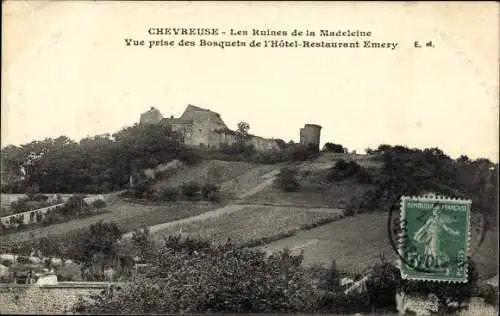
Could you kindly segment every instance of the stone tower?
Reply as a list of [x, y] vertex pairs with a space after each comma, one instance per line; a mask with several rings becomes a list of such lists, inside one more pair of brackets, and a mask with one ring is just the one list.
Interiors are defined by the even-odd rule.
[[314, 124], [305, 124], [305, 126], [304, 127], [300, 129], [300, 143], [305, 146], [314, 145], [315, 147], [319, 149], [320, 141], [321, 126]]
[[140, 124], [159, 124], [163, 118], [163, 117], [160, 111], [154, 107], [151, 107], [149, 111], [145, 112], [140, 115]]

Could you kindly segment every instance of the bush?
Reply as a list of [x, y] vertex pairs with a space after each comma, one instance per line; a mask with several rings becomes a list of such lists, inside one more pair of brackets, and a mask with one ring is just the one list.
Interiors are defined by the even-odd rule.
[[328, 291], [333, 292], [337, 291], [337, 292], [341, 290], [340, 283], [340, 273], [336, 266], [336, 262], [334, 261], [333, 261], [330, 267], [326, 270], [324, 275], [322, 276], [319, 284], [319, 288]]
[[401, 277], [399, 269], [394, 265], [386, 261], [382, 258], [383, 261], [373, 266], [371, 270], [371, 276], [367, 282], [367, 292], [370, 303], [370, 305], [376, 308], [383, 308], [396, 306], [395, 298], [398, 287], [401, 283]]
[[182, 186], [182, 191], [183, 195], [189, 198], [194, 198], [197, 196], [201, 189], [199, 184], [197, 182], [193, 181], [191, 181], [184, 183]]
[[[430, 293], [434, 293], [438, 298], [440, 302], [444, 307], [448, 298], [460, 304], [471, 298], [474, 294], [474, 290], [477, 286], [478, 277], [478, 273], [475, 262], [473, 262], [469, 257], [468, 262], [468, 269], [469, 273], [467, 283], [457, 283], [452, 286], [444, 282], [433, 282], [410, 280], [402, 280], [400, 288], [403, 291], [407, 293], [417, 293], [427, 295]], [[453, 311], [445, 311], [448, 312], [455, 312]]]
[[31, 199], [31, 200], [40, 202], [44, 202], [48, 200], [48, 197], [46, 195], [40, 194], [35, 194]]
[[125, 313], [201, 313], [205, 312], [226, 313], [263, 313], [272, 312], [293, 313], [301, 311], [314, 311], [316, 303], [315, 293], [311, 283], [300, 266], [302, 258], [285, 253], [277, 254], [267, 259], [263, 252], [248, 250], [221, 251], [177, 252], [167, 248], [161, 248], [155, 260], [155, 269], [151, 269], [149, 275], [121, 291], [104, 291], [94, 302], [80, 305], [77, 312], [101, 314], [119, 310]]
[[359, 209], [359, 206], [356, 205], [355, 202], [351, 201], [346, 205], [344, 212], [344, 216], [352, 216], [356, 214]]
[[65, 219], [65, 215], [62, 213], [56, 210], [51, 210], [46, 213], [45, 216], [42, 221], [42, 225], [48, 225], [60, 223], [64, 221]]
[[212, 184], [209, 183], [204, 185], [201, 190], [202, 192], [203, 199], [216, 202], [219, 201], [219, 193], [218, 188], [216, 185]]
[[100, 199], [96, 200], [91, 203], [91, 207], [95, 209], [100, 209], [106, 207], [106, 202], [104, 200]]
[[[340, 160], [331, 168], [330, 168], [326, 176], [326, 180], [329, 182], [341, 181], [359, 173], [362, 169], [360, 165], [354, 161], [347, 162], [344, 160]], [[366, 175], [363, 176], [366, 177]]]
[[323, 146], [323, 149], [321, 149], [325, 152], [338, 153], [344, 153], [346, 149], [341, 145], [328, 142]]
[[343, 292], [327, 292], [321, 295], [317, 303], [317, 309], [322, 312], [328, 313], [343, 314], [349, 314], [367, 312], [372, 312], [368, 295], [365, 293], [360, 293], [346, 294]]
[[486, 303], [494, 306], [498, 307], [499, 300], [499, 295], [498, 288], [490, 284], [480, 284], [482, 285], [478, 285], [475, 291], [474, 296], [480, 297], [484, 299]]
[[139, 179], [134, 186], [130, 191], [130, 195], [135, 198], [145, 198], [149, 189], [149, 181], [146, 179]]
[[62, 265], [59, 269], [56, 270], [56, 274], [58, 278], [58, 281], [82, 281], [82, 275], [80, 265], [79, 265], [75, 263], [69, 263], [71, 264], [66, 264]]
[[361, 184], [371, 184], [372, 182], [372, 178], [370, 174], [362, 167], [361, 167], [356, 176], [356, 181]]
[[168, 201], [173, 201], [177, 200], [179, 192], [178, 192], [179, 190], [177, 188], [173, 187], [168, 187], [164, 188], [161, 194], [162, 199]]
[[306, 147], [301, 145], [296, 145], [292, 147], [293, 148], [287, 150], [286, 153], [285, 160], [288, 161], [304, 161], [313, 158], [317, 157], [319, 154], [317, 149], [318, 148], [314, 146], [310, 147]]
[[14, 214], [15, 213], [20, 213], [24, 212], [29, 211], [29, 208], [27, 204], [28, 200], [28, 198], [22, 198], [12, 202], [10, 205], [10, 207]]
[[264, 164], [275, 164], [284, 161], [284, 157], [280, 151], [268, 150], [270, 151], [262, 151], [256, 152], [252, 155], [250, 160], [257, 163]]
[[26, 194], [28, 198], [28, 200], [34, 200], [35, 197], [39, 191], [39, 186], [37, 185], [32, 185], [26, 188]]
[[183, 239], [181, 236], [167, 236], [169, 237], [164, 237], [163, 242], [164, 247], [171, 249], [175, 251], [186, 251], [190, 254], [192, 254], [196, 251], [208, 251], [212, 248], [211, 243], [205, 240], [189, 238], [189, 237]]
[[297, 175], [298, 173], [297, 169], [285, 167], [281, 168], [280, 173], [276, 176], [278, 177], [274, 180], [274, 184], [278, 187], [287, 192], [297, 191], [299, 189], [300, 185], [297, 179]]
[[98, 187], [97, 192], [100, 193], [108, 193], [113, 191], [113, 184], [110, 182], [106, 182], [108, 181], [101, 183]]
[[80, 195], [73, 195], [66, 201], [62, 207], [61, 212], [64, 215], [77, 215], [87, 210], [88, 206], [84, 199], [84, 197]]
[[187, 165], [194, 165], [199, 163], [203, 160], [202, 156], [198, 154], [194, 151], [191, 149], [184, 149], [186, 150], [180, 152], [178, 156], [178, 159], [183, 162]]

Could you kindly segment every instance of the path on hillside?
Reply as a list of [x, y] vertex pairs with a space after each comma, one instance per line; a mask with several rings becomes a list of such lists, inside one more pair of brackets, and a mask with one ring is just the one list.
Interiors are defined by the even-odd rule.
[[[220, 208], [201, 214], [174, 221], [151, 226], [149, 228], [150, 232], [153, 233], [160, 231], [172, 226], [181, 224], [185, 224], [198, 221], [203, 221], [215, 217], [239, 211], [249, 206], [250, 205], [244, 204], [230, 204]], [[268, 172], [260, 176], [260, 180], [263, 180], [256, 186], [250, 190], [237, 197], [240, 199], [253, 195], [257, 193], [272, 184], [276, 175], [279, 171], [279, 169], [275, 169], [270, 172]], [[134, 232], [129, 232], [123, 235], [124, 238], [130, 238]]]
[[265, 174], [260, 178], [264, 180], [265, 181], [263, 181], [255, 187], [252, 189], [238, 196], [238, 199], [243, 199], [256, 194], [266, 188], [272, 184], [276, 176], [279, 172], [279, 170], [277, 169]]
[[[204, 213], [198, 215], [156, 225], [150, 226], [149, 228], [151, 233], [155, 233], [177, 225], [182, 225], [207, 220], [211, 218], [218, 217], [241, 211], [245, 209], [247, 210], [262, 207], [272, 207], [275, 209], [287, 209], [294, 208], [294, 206], [288, 205], [270, 205], [248, 204], [231, 204], [220, 208]], [[342, 215], [345, 211], [341, 209], [325, 208], [310, 208], [304, 207], [304, 212], [320, 212], [329, 214]], [[124, 238], [130, 238], [134, 232], [130, 232], [123, 235]]]
[[[265, 173], [259, 176], [259, 182], [257, 185], [243, 193], [238, 195], [237, 199], [231, 203], [220, 208], [198, 215], [156, 225], [150, 226], [149, 229], [151, 233], [155, 233], [177, 225], [181, 225], [195, 222], [208, 220], [208, 219], [241, 211], [245, 209], [262, 207], [287, 208], [297, 207], [304, 208], [304, 211], [311, 212], [319, 212], [331, 214], [343, 214], [344, 210], [326, 207], [310, 207], [306, 205], [285, 205], [263, 204], [252, 204], [246, 203], [242, 200], [256, 194], [271, 185], [276, 177], [280, 170], [278, 167], [273, 170]], [[129, 232], [123, 235], [124, 238], [130, 238], [133, 233]], [[325, 168], [324, 164], [319, 168]]]

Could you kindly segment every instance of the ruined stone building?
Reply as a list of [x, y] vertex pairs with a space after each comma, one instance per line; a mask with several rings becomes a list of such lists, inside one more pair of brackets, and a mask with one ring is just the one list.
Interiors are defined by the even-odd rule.
[[[145, 113], [141, 114], [140, 119], [140, 124], [164, 124], [172, 126], [173, 130], [179, 132], [183, 135], [185, 145], [213, 148], [219, 148], [224, 144], [234, 144], [237, 140], [236, 133], [228, 128], [218, 113], [192, 105], [188, 105], [183, 113], [180, 117], [176, 118], [172, 116], [169, 118], [164, 118], [159, 110], [153, 107]], [[274, 139], [268, 139], [252, 135], [249, 142], [254, 146], [256, 150], [279, 150], [280, 148]]]
[[319, 148], [320, 142], [321, 126], [314, 124], [305, 124], [305, 126], [304, 127], [300, 129], [300, 142], [302, 145], [307, 146], [313, 145], [318, 148]]

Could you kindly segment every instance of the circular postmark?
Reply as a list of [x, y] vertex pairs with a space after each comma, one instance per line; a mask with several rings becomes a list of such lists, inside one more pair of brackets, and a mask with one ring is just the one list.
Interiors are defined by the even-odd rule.
[[[426, 249], [422, 250], [420, 237], [416, 234], [409, 236], [406, 227], [408, 227], [408, 218], [401, 218], [401, 209], [402, 197], [401, 195], [390, 208], [387, 227], [389, 240], [393, 249], [400, 260], [401, 264], [418, 273], [430, 273], [443, 272], [454, 268], [455, 270], [465, 268], [469, 257], [473, 256], [475, 252], [479, 249], [484, 239], [484, 235], [486, 230], [486, 222], [481, 214], [470, 214], [468, 232], [466, 232], [467, 246], [463, 249], [452, 252], [448, 256], [436, 255], [437, 251], [432, 251], [432, 245]], [[452, 214], [445, 209], [442, 204], [436, 201], [429, 205], [429, 212], [424, 212], [418, 216], [413, 218], [413, 220], [428, 225], [433, 225], [437, 220], [437, 218], [445, 218], [450, 222], [454, 221]]]

